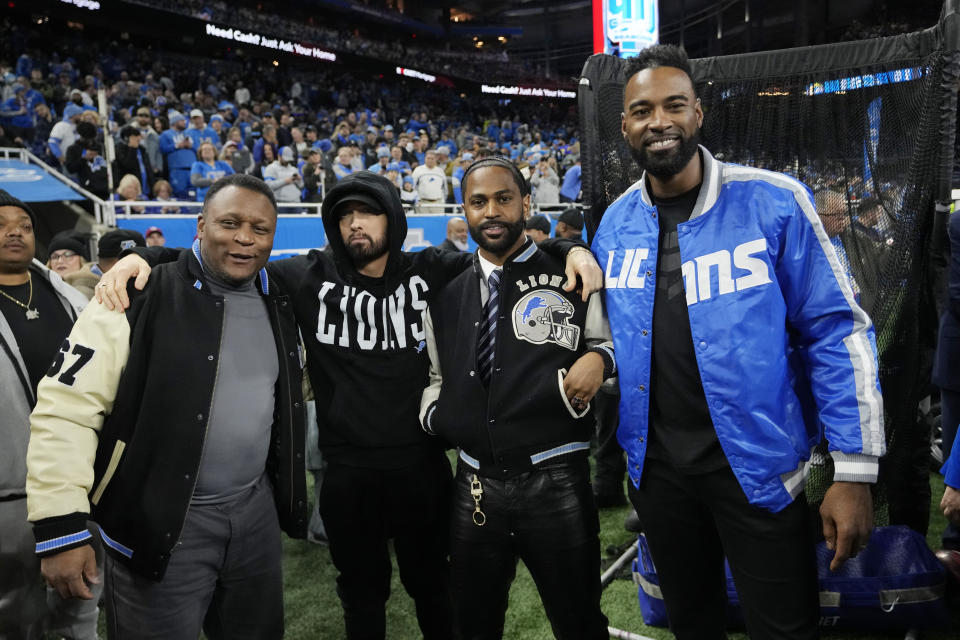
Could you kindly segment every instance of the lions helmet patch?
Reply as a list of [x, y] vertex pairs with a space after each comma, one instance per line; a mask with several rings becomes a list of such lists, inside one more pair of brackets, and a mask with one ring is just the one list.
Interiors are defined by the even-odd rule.
[[536, 289], [524, 295], [513, 308], [512, 319], [515, 337], [520, 340], [525, 340], [533, 344], [553, 343], [574, 351], [577, 349], [580, 335], [580, 327], [569, 323], [574, 314], [574, 307], [568, 300], [554, 291], [547, 289]]

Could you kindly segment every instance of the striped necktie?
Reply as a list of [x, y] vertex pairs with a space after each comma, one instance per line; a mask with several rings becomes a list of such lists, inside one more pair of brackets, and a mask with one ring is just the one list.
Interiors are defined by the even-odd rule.
[[497, 323], [499, 308], [499, 289], [501, 274], [501, 269], [494, 269], [488, 278], [489, 290], [489, 295], [483, 318], [480, 324], [480, 329], [478, 341], [478, 367], [481, 378], [485, 385], [489, 385], [493, 359], [494, 360]]

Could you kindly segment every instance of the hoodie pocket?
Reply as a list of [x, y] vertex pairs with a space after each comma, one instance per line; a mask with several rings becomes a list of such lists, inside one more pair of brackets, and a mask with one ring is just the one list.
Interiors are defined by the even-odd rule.
[[557, 372], [559, 391], [564, 405], [573, 418], [579, 419], [587, 415], [591, 406], [589, 402], [582, 411], [578, 412], [570, 403], [565, 393], [563, 386], [563, 381], [567, 372], [567, 368], [560, 368]]
[[118, 440], [115, 444], [110, 460], [103, 476], [91, 498], [91, 504], [97, 505], [116, 471], [118, 467], [126, 446], [124, 441]]

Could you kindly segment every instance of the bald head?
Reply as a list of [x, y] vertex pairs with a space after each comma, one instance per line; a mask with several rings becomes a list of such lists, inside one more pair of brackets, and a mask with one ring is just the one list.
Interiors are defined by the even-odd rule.
[[458, 246], [462, 250], [466, 250], [467, 244], [468, 230], [466, 222], [462, 217], [453, 217], [448, 220], [447, 227], [447, 238]]

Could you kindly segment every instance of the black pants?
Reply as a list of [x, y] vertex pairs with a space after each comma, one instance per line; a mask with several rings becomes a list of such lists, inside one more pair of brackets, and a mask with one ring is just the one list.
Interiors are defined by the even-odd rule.
[[723, 557], [728, 558], [749, 635], [754, 638], [816, 639], [819, 607], [814, 545], [810, 535], [806, 502], [803, 494], [784, 510], [775, 514], [750, 504], [729, 467], [699, 475], [682, 475], [665, 462], [647, 458], [639, 490], [628, 484], [628, 495], [637, 511], [657, 569], [671, 630], [679, 640], [704, 640], [725, 638], [726, 598]]
[[517, 558], [522, 559], [533, 577], [555, 636], [562, 640], [604, 640], [608, 638], [607, 621], [600, 609], [599, 521], [590, 486], [588, 462], [581, 458], [573, 462], [546, 463], [534, 470], [506, 480], [480, 477], [483, 490], [481, 506], [487, 520], [482, 527], [473, 522], [474, 502], [470, 493], [470, 482], [475, 470], [461, 462], [457, 473], [451, 531], [451, 576], [456, 626], [460, 640], [502, 639], [510, 586], [515, 576]]
[[597, 447], [594, 455], [595, 459], [594, 492], [600, 499], [618, 498], [623, 499], [623, 488], [626, 469], [625, 454], [616, 437], [619, 421], [619, 403], [620, 397], [618, 393], [608, 393], [602, 390], [593, 397], [594, 415], [597, 426]]
[[320, 496], [320, 513], [325, 526], [333, 562], [338, 571], [337, 590], [343, 606], [347, 638], [351, 640], [382, 640], [385, 635], [385, 604], [390, 592], [391, 564], [387, 540], [393, 539], [401, 583], [414, 601], [419, 625], [425, 640], [446, 640], [453, 636], [447, 557], [448, 518], [452, 480], [450, 466], [445, 454], [439, 452], [415, 465], [399, 469], [363, 469], [329, 462]]

